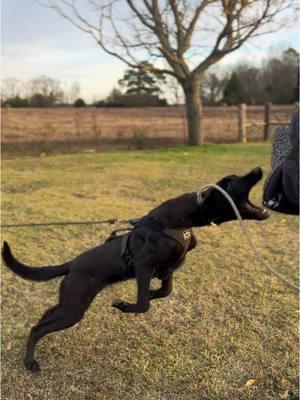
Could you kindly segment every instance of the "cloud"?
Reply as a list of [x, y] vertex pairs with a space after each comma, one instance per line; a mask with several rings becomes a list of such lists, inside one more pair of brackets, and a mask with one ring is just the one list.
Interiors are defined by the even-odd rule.
[[[46, 75], [58, 79], [67, 84], [75, 80], [79, 82], [81, 87], [81, 94], [89, 102], [93, 97], [100, 98], [106, 96], [112, 88], [122, 76], [126, 66], [116, 59], [105, 54], [90, 36], [81, 32], [51, 10], [42, 7], [33, 0], [2, 0], [2, 78], [13, 77], [25, 81], [29, 80], [40, 75]], [[286, 47], [291, 45], [298, 48], [299, 42], [299, 28], [294, 25], [281, 31], [254, 40], [238, 51], [227, 56], [218, 64], [222, 68], [241, 62], [247, 62], [257, 64], [261, 62], [268, 54], [271, 45]]]
[[81, 88], [81, 94], [87, 101], [91, 101], [93, 97], [100, 98], [105, 97], [122, 76], [125, 68], [123, 64], [117, 63], [107, 57], [101, 57], [101, 52], [97, 49], [86, 49], [76, 52], [66, 52], [62, 50], [30, 45], [12, 46], [7, 46], [3, 54], [2, 61], [2, 78], [15, 77], [23, 81], [27, 81], [40, 75], [46, 75], [59, 80], [65, 83], [69, 83], [73, 81], [79, 81]]
[[91, 37], [79, 31], [52, 11], [42, 7], [32, 0], [23, 1], [15, 0], [2, 0], [2, 79], [14, 77], [24, 82], [41, 75], [46, 75], [68, 84], [73, 81], [79, 81], [81, 88], [81, 95], [89, 101], [94, 97], [99, 98], [107, 95], [112, 88], [122, 76], [125, 66], [103, 52]]

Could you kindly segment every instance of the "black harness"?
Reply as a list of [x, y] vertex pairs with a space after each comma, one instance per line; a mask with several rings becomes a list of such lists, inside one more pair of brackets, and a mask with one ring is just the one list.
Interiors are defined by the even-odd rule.
[[125, 267], [127, 267], [131, 265], [133, 261], [133, 255], [130, 251], [128, 247], [128, 242], [131, 234], [134, 229], [141, 227], [145, 227], [147, 228], [163, 234], [174, 239], [181, 247], [181, 252], [178, 261], [183, 258], [184, 258], [189, 248], [191, 241], [192, 233], [192, 229], [178, 229], [164, 228], [161, 224], [154, 221], [146, 217], [129, 221], [134, 228], [127, 228], [113, 231], [111, 235], [107, 240], [108, 241], [112, 240], [118, 237], [117, 232], [124, 231], [128, 232], [122, 235], [121, 236], [121, 253], [120, 255]]

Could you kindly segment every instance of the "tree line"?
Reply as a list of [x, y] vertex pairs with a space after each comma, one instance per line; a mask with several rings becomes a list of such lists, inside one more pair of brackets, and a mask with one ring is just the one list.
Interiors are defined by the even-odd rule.
[[279, 55], [270, 57], [263, 62], [261, 66], [256, 66], [245, 63], [238, 65], [229, 72], [221, 73], [217, 71], [207, 73], [201, 83], [201, 90], [204, 103], [213, 105], [221, 103], [232, 104], [246, 103], [249, 104], [263, 104], [267, 102], [271, 102], [275, 104], [289, 104], [299, 101], [299, 54], [294, 48], [288, 48]]
[[16, 108], [25, 107], [38, 107], [36, 108], [51, 107], [57, 105], [75, 105], [84, 101], [79, 98], [80, 86], [78, 82], [74, 82], [68, 85], [50, 77], [42, 75], [27, 82], [22, 82], [15, 78], [7, 78], [2, 81], [1, 94], [1, 103], [3, 106], [18, 107]]
[[[299, 77], [299, 54], [294, 48], [288, 48], [277, 56], [272, 56], [265, 60], [260, 67], [245, 63], [236, 65], [231, 71], [220, 72], [220, 70], [208, 71], [201, 82], [199, 89], [204, 104], [209, 105], [229, 104], [234, 105], [241, 103], [254, 104], [262, 104], [269, 102], [276, 104], [289, 104], [299, 101], [298, 81]], [[79, 97], [80, 87], [78, 83], [74, 82], [68, 86], [63, 84], [59, 81], [45, 76], [41, 76], [23, 84], [15, 78], [4, 79], [2, 86], [2, 104], [14, 107], [47, 107], [69, 105], [77, 107], [82, 107], [86, 105], [85, 101]], [[143, 61], [150, 68], [146, 71], [132, 68], [125, 71], [123, 76], [118, 82], [118, 87], [114, 87], [106, 98], [95, 102], [93, 105], [102, 107], [109, 106], [114, 106], [116, 99], [124, 94], [129, 95], [162, 95], [170, 98], [173, 94], [173, 103], [179, 102], [179, 85], [171, 79], [158, 72], [152, 72], [152, 63]]]

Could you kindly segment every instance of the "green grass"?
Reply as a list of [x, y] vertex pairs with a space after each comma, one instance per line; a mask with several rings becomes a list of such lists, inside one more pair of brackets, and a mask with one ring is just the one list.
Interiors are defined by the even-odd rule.
[[[30, 328], [38, 319], [44, 310], [56, 302], [58, 280], [42, 283], [24, 281], [3, 267], [2, 280], [2, 398], [6, 400], [129, 400], [134, 399], [157, 400], [242, 400], [293, 399], [298, 390], [297, 369], [297, 333], [298, 307], [297, 296], [265, 271], [260, 261], [255, 258], [242, 235], [236, 221], [217, 227], [208, 227], [194, 230], [200, 242], [198, 248], [189, 254], [184, 266], [175, 274], [173, 293], [167, 298], [153, 302], [148, 313], [141, 315], [125, 315], [110, 307], [112, 299], [134, 300], [136, 289], [135, 281], [113, 285], [99, 294], [81, 322], [71, 329], [48, 336], [39, 343], [36, 354], [43, 373], [33, 376], [25, 371], [22, 364], [26, 339]], [[163, 150], [64, 155], [4, 160], [2, 171], [2, 217], [4, 223], [124, 218], [140, 216], [165, 199], [216, 181], [226, 174], [243, 174], [259, 164], [269, 173], [270, 146], [266, 144], [232, 145], [207, 145], [199, 149], [186, 147]], [[112, 227], [104, 225], [2, 230], [2, 237], [9, 242], [18, 258], [31, 265], [47, 265], [63, 262], [106, 239]], [[273, 213], [270, 219], [264, 222], [247, 222], [253, 240], [267, 262], [293, 282], [297, 283], [298, 249], [298, 218]], [[251, 198], [258, 204], [261, 200], [263, 182], [252, 191]]]

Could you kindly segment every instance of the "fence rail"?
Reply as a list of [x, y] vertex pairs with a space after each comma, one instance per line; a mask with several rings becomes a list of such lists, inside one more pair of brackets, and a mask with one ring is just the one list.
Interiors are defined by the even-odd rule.
[[265, 142], [270, 139], [271, 130], [271, 126], [288, 125], [291, 121], [275, 121], [271, 120], [272, 116], [272, 103], [266, 103], [264, 107], [264, 121], [260, 122], [255, 122], [247, 123], [247, 106], [244, 102], [238, 106], [238, 123], [239, 141], [243, 143], [247, 143], [247, 128], [254, 126], [259, 126], [263, 127], [263, 138]]
[[[2, 119], [1, 123], [2, 131], [2, 155], [21, 154], [40, 155], [59, 152], [96, 151], [150, 148], [180, 145], [188, 143], [188, 137], [185, 108], [181, 106], [154, 108], [132, 108], [106, 109], [87, 107], [85, 109], [67, 108], [35, 109], [23, 108], [6, 108], [1, 111]], [[202, 116], [202, 132], [205, 143], [228, 143], [270, 140], [274, 131], [274, 127], [288, 122], [295, 107], [294, 105], [282, 105], [271, 104], [263, 106], [259, 105], [204, 106]]]

